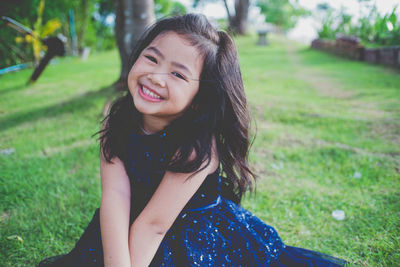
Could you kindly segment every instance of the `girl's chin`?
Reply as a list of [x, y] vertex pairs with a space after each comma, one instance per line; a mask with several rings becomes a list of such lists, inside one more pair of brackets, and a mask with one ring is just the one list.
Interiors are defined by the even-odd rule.
[[139, 99], [135, 98], [134, 97], [133, 102], [136, 108], [140, 113], [145, 114], [146, 114], [150, 115], [155, 113], [159, 110], [156, 107], [147, 101], [140, 98]]

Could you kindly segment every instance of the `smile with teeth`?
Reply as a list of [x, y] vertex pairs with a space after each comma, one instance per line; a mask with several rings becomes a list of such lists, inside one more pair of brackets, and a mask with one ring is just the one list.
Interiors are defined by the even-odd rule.
[[141, 85], [140, 87], [145, 96], [151, 97], [151, 98], [159, 100], [163, 99], [160, 97], [162, 96], [160, 96], [147, 88], [145, 86]]

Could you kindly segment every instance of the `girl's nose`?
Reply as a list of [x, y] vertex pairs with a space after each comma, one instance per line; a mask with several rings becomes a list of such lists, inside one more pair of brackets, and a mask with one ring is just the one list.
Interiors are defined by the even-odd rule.
[[148, 78], [152, 83], [161, 87], [165, 87], [165, 83], [166, 84], [164, 79], [165, 78], [161, 77], [166, 75], [162, 74], [149, 73], [147, 76]]

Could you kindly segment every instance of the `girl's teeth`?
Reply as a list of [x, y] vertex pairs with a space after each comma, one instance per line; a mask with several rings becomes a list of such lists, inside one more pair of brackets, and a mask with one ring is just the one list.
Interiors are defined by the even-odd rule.
[[143, 86], [142, 85], [143, 91], [144, 93], [149, 96], [153, 98], [160, 99], [161, 97], [155, 94]]

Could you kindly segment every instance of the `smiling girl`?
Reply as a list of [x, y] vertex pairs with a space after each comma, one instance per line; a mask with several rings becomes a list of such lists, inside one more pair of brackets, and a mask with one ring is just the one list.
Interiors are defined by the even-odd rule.
[[247, 158], [249, 149], [249, 117], [236, 48], [232, 40], [225, 32], [214, 29], [203, 15], [188, 14], [159, 21], [149, 29], [132, 54], [127, 94], [115, 102], [104, 121], [100, 136], [100, 158], [102, 189], [101, 204], [83, 235], [69, 254], [43, 260], [38, 266], [180, 266], [343, 266], [345, 261], [313, 251], [287, 246], [282, 242], [275, 229], [241, 207], [240, 202], [244, 193], [253, 188], [255, 174], [250, 170]]

